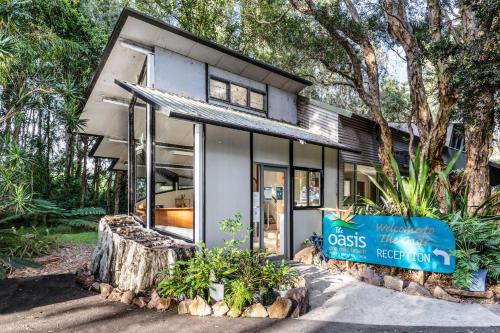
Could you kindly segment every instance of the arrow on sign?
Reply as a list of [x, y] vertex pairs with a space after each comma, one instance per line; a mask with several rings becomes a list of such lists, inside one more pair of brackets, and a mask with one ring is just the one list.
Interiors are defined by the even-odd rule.
[[450, 266], [450, 255], [445, 251], [441, 250], [437, 248], [432, 253], [436, 256], [442, 256], [444, 259], [444, 265]]

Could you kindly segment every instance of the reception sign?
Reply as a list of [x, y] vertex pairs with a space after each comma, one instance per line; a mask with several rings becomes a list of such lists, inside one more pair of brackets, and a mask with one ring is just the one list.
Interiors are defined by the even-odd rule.
[[455, 266], [455, 257], [450, 254], [455, 248], [455, 241], [452, 231], [444, 222], [433, 218], [421, 217], [413, 217], [406, 221], [400, 216], [374, 216], [356, 215], [338, 216], [338, 210], [336, 214], [326, 214], [323, 219], [323, 250], [326, 257], [331, 258], [420, 270], [442, 273], [453, 273]]

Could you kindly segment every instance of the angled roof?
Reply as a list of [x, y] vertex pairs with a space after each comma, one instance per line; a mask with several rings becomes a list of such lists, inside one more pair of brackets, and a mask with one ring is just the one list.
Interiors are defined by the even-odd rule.
[[348, 151], [356, 152], [358, 151], [335, 141], [331, 138], [291, 124], [272, 120], [268, 118], [234, 110], [185, 97], [162, 91], [119, 80], [115, 80], [116, 84], [136, 95], [141, 99], [152, 104], [162, 112], [173, 118], [216, 125], [246, 131], [284, 138], [304, 141], [307, 143], [321, 145]]

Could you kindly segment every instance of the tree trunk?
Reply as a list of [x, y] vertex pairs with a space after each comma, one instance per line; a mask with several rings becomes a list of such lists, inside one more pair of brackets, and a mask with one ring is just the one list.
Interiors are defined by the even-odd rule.
[[99, 192], [100, 172], [100, 162], [101, 162], [99, 158], [94, 157], [94, 168], [93, 187], [93, 197], [94, 205], [97, 206], [98, 204], [99, 196]]
[[[71, 177], [71, 173], [73, 161], [74, 149], [74, 134], [68, 132], [66, 135], [66, 150], [65, 171], [65, 179], [68, 183]], [[68, 184], [65, 185], [68, 186]]]
[[465, 124], [466, 163], [465, 165], [464, 176], [469, 185], [468, 202], [468, 207], [469, 213], [473, 211], [484, 202], [491, 193], [489, 163], [489, 159], [491, 155], [492, 149], [494, 118], [494, 99], [492, 94], [488, 92], [484, 92], [475, 98], [476, 110], [474, 119], [468, 119]]
[[106, 216], [100, 220], [98, 243], [92, 256], [91, 273], [99, 280], [113, 285], [123, 290], [130, 290], [135, 293], [144, 292], [156, 285], [163, 278], [158, 273], [171, 266], [178, 260], [185, 260], [191, 258], [194, 253], [194, 245], [162, 235], [154, 231], [144, 229], [141, 224], [135, 221], [130, 216]]
[[87, 189], [87, 159], [88, 141], [88, 137], [84, 136], [83, 138], [82, 136], [83, 146], [83, 162], [82, 171], [80, 177], [81, 188], [80, 199], [80, 207], [84, 207], [85, 205], [85, 201]]
[[51, 187], [50, 170], [50, 163], [51, 143], [52, 145], [51, 136], [51, 114], [50, 109], [47, 109], [46, 124], [45, 131], [45, 135], [47, 150], [45, 157], [45, 172], [46, 176], [44, 182], [45, 180], [45, 186], [44, 191], [45, 195], [49, 195]]
[[115, 176], [115, 191], [114, 196], [115, 194], [114, 200], [115, 198], [114, 205], [114, 213], [115, 215], [119, 214], [120, 208], [120, 198], [122, 190], [123, 183], [124, 173], [120, 171], [118, 171]]
[[76, 153], [77, 157], [76, 166], [74, 174], [75, 177], [77, 177], [81, 175], [83, 160], [83, 155], [82, 140], [82, 136], [80, 135], [78, 135], [76, 139], [76, 145], [75, 143], [76, 149]]

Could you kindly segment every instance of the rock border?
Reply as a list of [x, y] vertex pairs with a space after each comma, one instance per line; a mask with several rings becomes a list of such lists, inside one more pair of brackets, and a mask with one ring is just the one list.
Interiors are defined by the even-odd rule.
[[[500, 286], [496, 285], [490, 286], [489, 289], [483, 292], [472, 292], [449, 286], [443, 285], [426, 283], [422, 285], [410, 279], [403, 279], [398, 276], [390, 274], [381, 274], [371, 267], [376, 267], [378, 266], [341, 260], [331, 260], [327, 263], [320, 260], [320, 255], [316, 250], [314, 246], [307, 246], [295, 254], [294, 261], [307, 265], [314, 265], [332, 271], [346, 272], [358, 280], [378, 287], [384, 287], [395, 291], [417, 296], [430, 297], [457, 303], [470, 303], [491, 304], [500, 302]], [[340, 261], [341, 265], [337, 265]]]
[[164, 312], [170, 310], [176, 311], [179, 315], [188, 314], [194, 316], [228, 316], [234, 318], [240, 317], [255, 318], [263, 318], [267, 317], [275, 319], [293, 318], [297, 318], [309, 311], [309, 292], [305, 284], [305, 279], [301, 276], [294, 287], [288, 290], [283, 298], [278, 296], [271, 306], [264, 306], [261, 302], [256, 302], [244, 308], [241, 313], [229, 308], [225, 301], [218, 301], [211, 305], [204, 299], [198, 296], [193, 299], [187, 299], [178, 301], [170, 297], [163, 298], [154, 290], [147, 292], [139, 292], [137, 293], [132, 290], [123, 290], [108, 283], [96, 281], [86, 266], [78, 270], [75, 277], [75, 281], [85, 289], [99, 293], [101, 297], [109, 301], [132, 305], [136, 307]]

